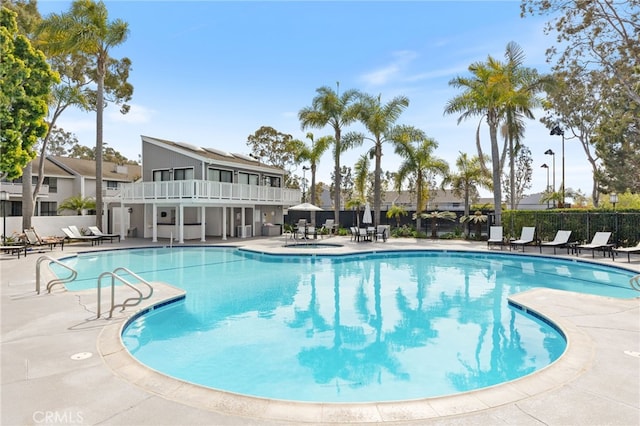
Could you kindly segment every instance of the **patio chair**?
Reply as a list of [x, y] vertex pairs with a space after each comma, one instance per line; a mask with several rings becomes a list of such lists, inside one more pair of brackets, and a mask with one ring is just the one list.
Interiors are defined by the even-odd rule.
[[386, 232], [387, 234], [387, 226], [383, 225], [378, 225], [376, 229], [375, 236], [375, 240], [378, 241], [378, 239], [382, 239], [384, 243], [385, 242], [386, 242], [387, 237]]
[[113, 242], [113, 239], [117, 238], [119, 243], [121, 238], [119, 234], [106, 234], [101, 231], [97, 226], [89, 226], [88, 228], [92, 235], [98, 236], [102, 238], [103, 240], [107, 239], [111, 242]]
[[26, 241], [28, 247], [41, 247], [48, 246], [51, 251], [55, 245], [60, 244], [63, 246], [64, 239], [54, 238], [43, 239], [38, 236], [34, 229], [25, 229], [24, 233]]
[[351, 237], [351, 241], [358, 241], [359, 239], [359, 232], [357, 227], [353, 226], [351, 228], [350, 226]]
[[595, 257], [595, 250], [603, 250], [603, 257], [605, 254], [605, 250], [611, 248], [611, 246], [608, 242], [612, 232], [596, 232], [591, 242], [591, 243], [576, 246], [576, 255], [579, 255], [582, 249], [591, 250], [592, 252], [592, 257]]
[[640, 254], [640, 241], [636, 246], [628, 247], [624, 247], [614, 248], [612, 251], [612, 260], [615, 260], [615, 253], [627, 253], [628, 259], [629, 264], [630, 262], [630, 254], [635, 253]]
[[518, 246], [522, 246], [522, 251], [525, 252], [525, 246], [532, 243], [535, 243], [535, 227], [523, 227], [521, 231], [521, 235], [519, 239], [510, 241], [510, 249], [517, 248]]
[[539, 247], [540, 249], [540, 253], [542, 253], [542, 246], [549, 247], [553, 247], [554, 251], [554, 254], [556, 254], [556, 248], [568, 248], [569, 241], [572, 231], [568, 230], [558, 230], [553, 240], [548, 242], [542, 242]]
[[487, 241], [487, 248], [489, 248], [493, 245], [500, 245], [501, 251], [504, 244], [503, 233], [503, 226], [490, 226], [490, 233], [489, 237]]
[[[90, 242], [92, 246], [98, 244], [100, 240], [100, 237], [92, 235], [88, 236], [81, 235], [78, 231], [78, 235], [72, 231], [69, 227], [60, 228], [64, 234], [69, 242], [77, 241], [81, 241]], [[77, 229], [74, 225], [74, 227], [77, 232]]]
[[321, 235], [330, 235], [333, 233], [334, 229], [334, 224], [335, 220], [333, 219], [327, 219], [321, 228]]

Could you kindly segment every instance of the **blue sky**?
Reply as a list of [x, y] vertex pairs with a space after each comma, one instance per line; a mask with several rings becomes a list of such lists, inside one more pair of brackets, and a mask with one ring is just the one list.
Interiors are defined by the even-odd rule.
[[[105, 112], [104, 141], [130, 158], [137, 159], [140, 152], [140, 134], [249, 154], [246, 138], [264, 125], [307, 141], [296, 116], [300, 109], [310, 105], [318, 87], [340, 85], [340, 90], [357, 89], [373, 95], [381, 95], [384, 102], [400, 94], [410, 98], [410, 105], [397, 122], [417, 126], [439, 142], [435, 154], [454, 166], [459, 151], [476, 154], [474, 135], [477, 118], [457, 124], [457, 116], [442, 115], [446, 102], [460, 93], [447, 84], [453, 77], [469, 75], [466, 68], [473, 62], [486, 60], [488, 55], [502, 59], [507, 42], [516, 41], [526, 53], [526, 66], [548, 71], [543, 52], [555, 41], [541, 31], [547, 18], [533, 17], [519, 18], [519, 1], [435, 1], [385, 2], [343, 1], [319, 2], [297, 1], [267, 2], [231, 1], [106, 1], [110, 19], [121, 18], [130, 24], [130, 35], [126, 43], [111, 51], [114, 58], [129, 57], [133, 64], [130, 80], [135, 89], [129, 114], [122, 116], [114, 106]], [[543, 114], [539, 111], [534, 120], [528, 122], [524, 143], [531, 149], [533, 157], [533, 192], [545, 190], [547, 173], [539, 166], [552, 160], [543, 153], [550, 148], [556, 152], [556, 187], [561, 183], [561, 138], [552, 136], [537, 119]], [[584, 153], [576, 141], [566, 140], [566, 186], [591, 193], [591, 172]], [[95, 145], [95, 114], [69, 111], [58, 121], [63, 128], [76, 134], [82, 145]], [[39, 8], [43, 16], [68, 10], [70, 2], [40, 0]], [[318, 179], [328, 183], [334, 164], [328, 152], [319, 165]], [[394, 171], [400, 162], [390, 146], [384, 146], [383, 169]], [[366, 144], [343, 155], [342, 164], [350, 166], [371, 146]], [[311, 130], [316, 138], [333, 132], [327, 128]], [[487, 126], [482, 136], [485, 151], [489, 151]]]

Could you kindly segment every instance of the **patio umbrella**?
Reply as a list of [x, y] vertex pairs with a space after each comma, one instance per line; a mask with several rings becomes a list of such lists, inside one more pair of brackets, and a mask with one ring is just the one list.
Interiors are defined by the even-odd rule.
[[323, 209], [310, 203], [306, 203], [299, 204], [288, 208], [289, 210], [310, 211], [322, 211]]
[[372, 219], [372, 215], [371, 210], [369, 203], [368, 202], [365, 206], [365, 209], [363, 214], [362, 223], [365, 224], [371, 224], [373, 223]]

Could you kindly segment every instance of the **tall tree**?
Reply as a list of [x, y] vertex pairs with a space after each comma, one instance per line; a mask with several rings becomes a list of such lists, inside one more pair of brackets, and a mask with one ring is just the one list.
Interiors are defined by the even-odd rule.
[[295, 162], [296, 152], [291, 149], [291, 141], [294, 139], [292, 135], [280, 132], [269, 126], [262, 126], [254, 134], [247, 136], [247, 146], [251, 148], [252, 156], [265, 163], [288, 171]]
[[345, 127], [355, 122], [358, 116], [359, 108], [357, 101], [360, 93], [356, 90], [348, 90], [341, 94], [339, 94], [339, 83], [337, 92], [326, 85], [315, 90], [317, 94], [312, 101], [312, 106], [301, 109], [298, 114], [302, 129], [313, 128], [323, 128], [329, 125], [334, 131], [333, 149], [334, 163], [334, 220], [338, 225], [341, 200], [341, 171], [340, 160], [342, 153], [357, 144], [357, 140], [350, 138], [342, 139], [342, 132]]
[[367, 183], [369, 172], [369, 168], [370, 162], [367, 154], [364, 154], [359, 157], [354, 166], [354, 195], [347, 201], [346, 206], [348, 208], [356, 208], [356, 218], [357, 226], [360, 227], [360, 208], [364, 206], [367, 200]]
[[374, 200], [373, 204], [374, 218], [374, 225], [378, 224], [381, 205], [381, 187], [382, 171], [381, 167], [382, 149], [383, 142], [390, 142], [394, 135], [397, 134], [394, 130], [395, 123], [401, 114], [409, 105], [409, 99], [403, 96], [398, 96], [392, 99], [383, 105], [381, 101], [381, 96], [374, 97], [367, 95], [362, 95], [361, 100], [361, 108], [359, 119], [371, 135], [362, 138], [373, 142], [373, 146], [369, 154], [371, 158], [375, 158], [374, 183]]
[[120, 19], [109, 21], [107, 8], [102, 1], [84, 0], [75, 0], [67, 13], [53, 14], [45, 20], [41, 29], [43, 42], [52, 53], [78, 52], [86, 56], [90, 61], [89, 70], [86, 77], [95, 83], [96, 89], [91, 95], [96, 113], [96, 224], [102, 227], [103, 211], [103, 198], [102, 194], [103, 178], [103, 116], [105, 104], [109, 99], [120, 105], [122, 113], [127, 113], [130, 107], [126, 104], [131, 98], [134, 88], [127, 81], [131, 64], [130, 59], [115, 60], [110, 55], [110, 50], [126, 41], [129, 33], [128, 24]]
[[[481, 167], [479, 157], [475, 156], [469, 157], [467, 153], [460, 152], [456, 160], [457, 172], [447, 175], [443, 182], [443, 186], [450, 185], [454, 194], [459, 197], [463, 197], [464, 201], [464, 217], [470, 217], [470, 206], [472, 201], [476, 200], [479, 196], [478, 188], [484, 188], [491, 189], [492, 185], [491, 177], [487, 169]], [[467, 238], [469, 235], [469, 223], [465, 221], [464, 233]]]
[[588, 1], [578, 0], [559, 1], [537, 0], [521, 0], [521, 16], [532, 14], [547, 15], [552, 17], [545, 27], [545, 33], [556, 33], [558, 46], [547, 49], [547, 57], [550, 62], [557, 58], [553, 71], [580, 69], [587, 71], [601, 70], [617, 81], [620, 91], [625, 94], [629, 102], [640, 104], [640, 75], [638, 71], [640, 64], [640, 1], [636, 0], [615, 1], [609, 0], [592, 0]]
[[[309, 132], [305, 135], [311, 142], [311, 146], [307, 146], [304, 142], [297, 140], [292, 140], [294, 156], [297, 163], [298, 162], [309, 161], [311, 172], [311, 202], [315, 204], [317, 198], [316, 193], [316, 177], [317, 167], [323, 154], [325, 153], [334, 140], [332, 136], [324, 136], [315, 141], [313, 133]], [[315, 210], [312, 214], [312, 220], [315, 224]]]
[[410, 179], [414, 181], [417, 196], [416, 205], [416, 226], [419, 231], [421, 228], [421, 214], [428, 198], [428, 192], [433, 177], [438, 175], [445, 177], [448, 173], [448, 166], [445, 160], [433, 156], [433, 151], [437, 148], [438, 144], [435, 140], [426, 136], [421, 130], [406, 126], [401, 126], [396, 130], [404, 136], [395, 143], [395, 152], [403, 159], [396, 174], [396, 186], [399, 192], [405, 179]]
[[52, 85], [59, 79], [47, 64], [44, 54], [33, 47], [25, 35], [18, 32], [16, 13], [3, 6], [0, 12], [0, 72], [0, 121], [2, 128], [0, 136], [0, 176], [10, 180], [21, 176], [23, 168], [35, 157], [33, 147], [47, 131], [47, 125], [45, 119], [47, 112], [47, 101]]
[[[518, 207], [519, 203], [522, 199], [526, 190], [531, 188], [532, 164], [531, 152], [527, 146], [519, 145], [516, 152], [515, 171], [513, 179], [504, 179], [504, 185], [505, 193], [508, 193], [508, 201], [514, 210]], [[515, 188], [510, 188], [511, 184], [515, 186]], [[514, 200], [510, 198], [514, 196]]]

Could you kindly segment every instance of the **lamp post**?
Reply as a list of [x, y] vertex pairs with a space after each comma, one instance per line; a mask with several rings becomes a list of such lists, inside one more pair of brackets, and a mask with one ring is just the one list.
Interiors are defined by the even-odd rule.
[[310, 169], [309, 167], [305, 166], [302, 167], [303, 172], [302, 191], [302, 202], [306, 202], [306, 183], [305, 172]]
[[[553, 192], [555, 193], [556, 188], [555, 173], [555, 153], [553, 150], [549, 149], [547, 150], [546, 150], [544, 154], [547, 155], [551, 155], [552, 157], [553, 177]], [[554, 209], [556, 206], [556, 202], [554, 197]]]
[[551, 130], [550, 135], [562, 136], [562, 179], [561, 183], [562, 199], [562, 204], [564, 208], [565, 200], [565, 163], [564, 132], [558, 124]]
[[4, 191], [0, 191], [0, 202], [2, 202], [3, 227], [3, 245], [6, 245], [6, 203], [9, 199], [9, 194], [8, 192], [3, 190]]
[[[541, 168], [545, 168], [546, 170], [546, 191], [548, 194], [549, 190], [549, 167], [546, 163], [541, 165]], [[547, 198], [547, 209], [549, 209], [549, 201]]]
[[610, 202], [613, 204], [613, 208], [615, 212], [617, 201], [618, 203], [618, 196], [616, 192], [612, 192], [611, 194], [610, 192], [609, 198]]

